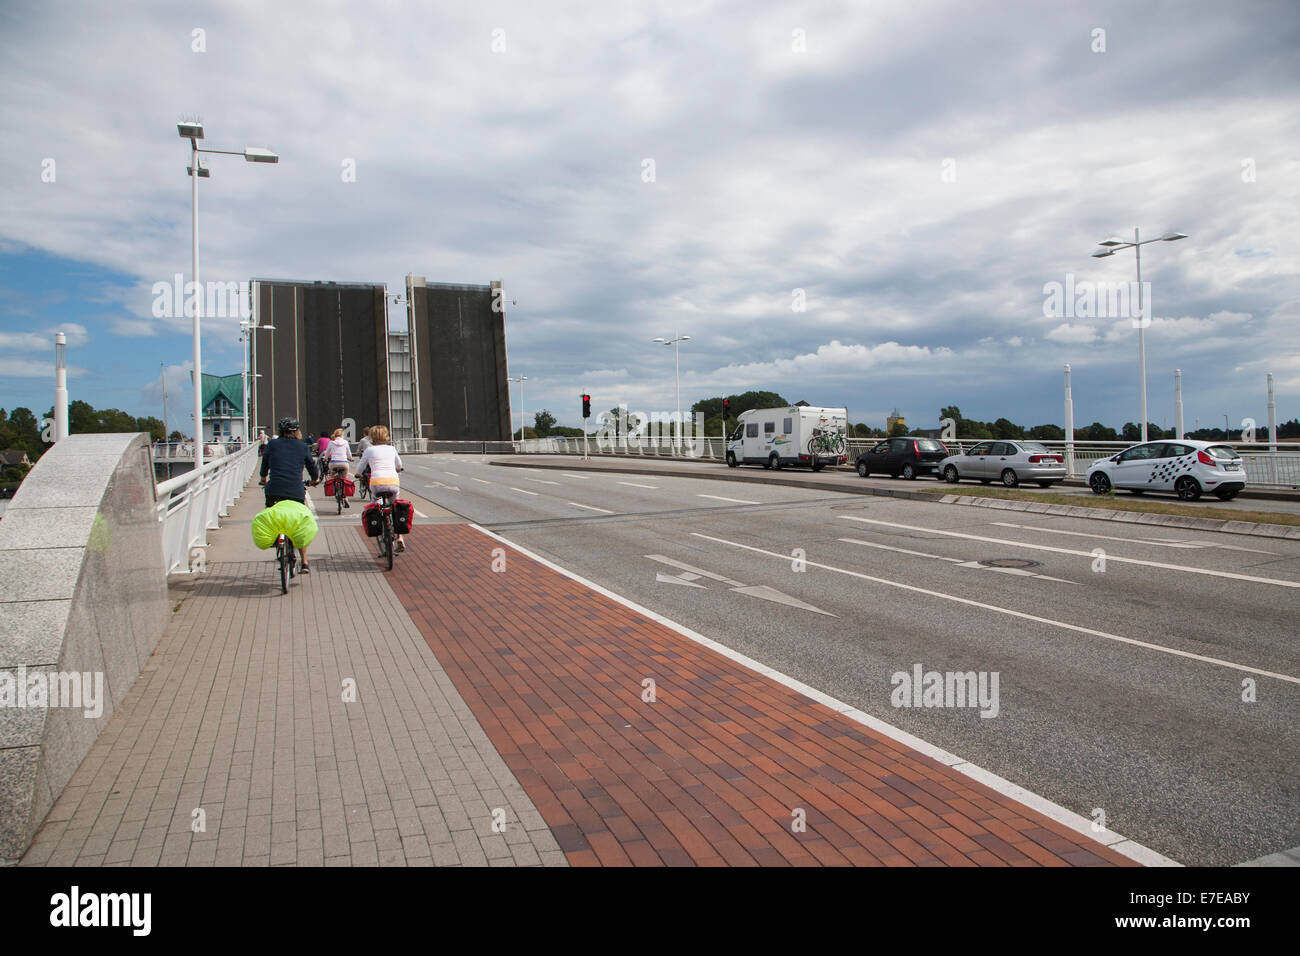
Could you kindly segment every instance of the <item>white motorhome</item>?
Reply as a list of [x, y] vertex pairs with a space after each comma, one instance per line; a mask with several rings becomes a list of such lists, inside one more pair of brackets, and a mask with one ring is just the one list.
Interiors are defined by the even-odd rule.
[[808, 465], [816, 472], [828, 464], [843, 464], [848, 460], [845, 436], [847, 428], [847, 409], [806, 406], [790, 406], [780, 408], [752, 409], [739, 415], [739, 424], [728, 443], [726, 457], [727, 463], [731, 468], [742, 464], [760, 464], [767, 468], [780, 468], [787, 465]]

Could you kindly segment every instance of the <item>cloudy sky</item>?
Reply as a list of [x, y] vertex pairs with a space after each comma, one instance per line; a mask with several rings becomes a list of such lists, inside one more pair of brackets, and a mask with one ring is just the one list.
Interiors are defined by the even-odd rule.
[[[273, 167], [215, 155], [200, 186], [201, 270], [205, 281], [258, 277], [381, 282], [400, 293], [407, 272], [443, 282], [506, 283], [510, 374], [527, 374], [526, 408], [549, 407], [563, 423], [576, 423], [582, 390], [600, 407], [673, 408], [673, 354], [650, 339], [680, 331], [682, 402], [756, 388], [849, 410], [851, 419], [879, 424], [896, 405], [912, 425], [936, 426], [940, 406], [958, 403], [966, 417], [1062, 423], [1062, 365], [1072, 364], [1077, 422], [1138, 420], [1137, 335], [1131, 316], [1045, 315], [1045, 285], [1132, 282], [1134, 253], [1091, 259], [1103, 237], [1187, 233], [1188, 239], [1143, 248], [1153, 313], [1146, 333], [1151, 420], [1173, 424], [1173, 369], [1183, 369], [1187, 426], [1265, 416], [1265, 372], [1275, 373], [1280, 419], [1300, 416], [1300, 96], [1300, 5], [1291, 0], [1227, 3], [662, 2], [650, 3], [146, 2], [118, 4], [4, 1], [0, 23], [0, 407], [51, 405], [53, 330], [69, 332], [72, 397], [141, 414], [161, 413], [160, 368], [180, 409], [192, 350], [188, 318], [154, 316], [153, 284], [190, 271], [189, 149], [174, 127], [181, 116], [201, 116], [210, 148], [269, 147], [282, 157]], [[204, 323], [204, 370], [227, 374], [242, 368], [236, 319], [211, 318]]]

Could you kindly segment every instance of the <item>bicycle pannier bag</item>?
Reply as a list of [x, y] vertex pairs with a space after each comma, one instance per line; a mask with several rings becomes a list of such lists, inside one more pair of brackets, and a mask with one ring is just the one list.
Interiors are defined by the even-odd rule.
[[370, 503], [364, 508], [362, 516], [363, 524], [366, 534], [371, 537], [381, 536], [383, 529], [383, 517], [378, 503]]
[[400, 535], [410, 534], [413, 515], [413, 507], [411, 502], [397, 498], [393, 504], [393, 519], [395, 532]]

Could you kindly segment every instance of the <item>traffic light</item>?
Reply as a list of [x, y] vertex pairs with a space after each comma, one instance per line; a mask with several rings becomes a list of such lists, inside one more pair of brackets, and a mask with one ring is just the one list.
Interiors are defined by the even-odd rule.
[[722, 416], [725, 424], [726, 419], [730, 417], [730, 399], [723, 399], [722, 404]]
[[590, 399], [590, 394], [582, 394], [583, 412], [583, 418], [586, 419], [590, 417], [591, 410]]

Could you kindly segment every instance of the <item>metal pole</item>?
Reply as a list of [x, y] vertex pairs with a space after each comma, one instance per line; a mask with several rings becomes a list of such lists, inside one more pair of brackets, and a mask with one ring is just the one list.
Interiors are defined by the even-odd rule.
[[198, 226], [198, 198], [199, 154], [196, 139], [191, 138], [192, 152], [191, 174], [192, 178], [192, 267], [194, 288], [193, 341], [194, 388], [193, 394], [194, 412], [194, 471], [198, 471], [203, 465], [201, 350], [200, 337], [203, 296], [200, 283]]
[[1148, 441], [1147, 419], [1148, 415], [1147, 406], [1146, 369], [1145, 338], [1144, 334], [1146, 322], [1142, 309], [1142, 284], [1140, 266], [1140, 243], [1139, 230], [1135, 226], [1135, 251], [1137, 268], [1139, 332], [1140, 389], [1141, 395], [1141, 418], [1140, 433], [1142, 442]]
[[1269, 436], [1269, 450], [1272, 455], [1277, 453], [1277, 432], [1276, 413], [1274, 393], [1273, 375], [1270, 371], [1267, 375], [1267, 401]]
[[589, 421], [588, 417], [584, 417], [584, 426], [583, 430], [584, 434], [584, 460], [588, 460], [589, 456], [588, 435]]
[[1071, 366], [1067, 363], [1064, 367], [1065, 395], [1065, 430], [1067, 475], [1072, 477], [1075, 475], [1074, 464], [1074, 419], [1071, 382]]
[[160, 361], [160, 371], [162, 382], [163, 410], [164, 435], [163, 442], [167, 444], [169, 437], [169, 431], [167, 425], [167, 399], [165, 373], [165, 363]]
[[675, 453], [680, 454], [682, 427], [680, 392], [679, 336], [676, 328], [674, 334], [676, 404], [676, 426], [677, 449]]
[[56, 358], [55, 369], [56, 373], [54, 411], [54, 438], [56, 442], [68, 435], [68, 398], [66, 376], [66, 334], [60, 331], [55, 333], [55, 346]]
[[1176, 429], [1176, 438], [1180, 441], [1184, 439], [1184, 417], [1181, 382], [1181, 369], [1175, 369], [1175, 407]]

